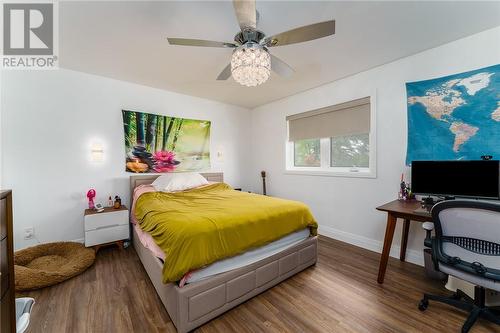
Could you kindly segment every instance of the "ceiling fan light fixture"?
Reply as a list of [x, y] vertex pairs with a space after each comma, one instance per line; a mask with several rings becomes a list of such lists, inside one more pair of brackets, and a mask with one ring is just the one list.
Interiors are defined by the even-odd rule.
[[265, 82], [269, 79], [271, 71], [271, 58], [266, 48], [258, 44], [248, 43], [241, 46], [234, 50], [231, 60], [231, 73], [234, 80], [242, 85], [250, 87], [259, 85]]

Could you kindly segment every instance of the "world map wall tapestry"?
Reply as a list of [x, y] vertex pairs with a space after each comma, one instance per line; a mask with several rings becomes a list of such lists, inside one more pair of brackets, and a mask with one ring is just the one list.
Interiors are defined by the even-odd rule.
[[406, 164], [410, 165], [413, 160], [478, 160], [483, 155], [491, 155], [496, 159], [500, 159], [500, 64], [463, 73], [430, 80], [407, 83], [408, 141]]
[[171, 117], [139, 112], [123, 110], [123, 118], [125, 138], [126, 166], [126, 171], [137, 173], [161, 173], [177, 171], [192, 171], [210, 169], [210, 155], [209, 150], [211, 121]]

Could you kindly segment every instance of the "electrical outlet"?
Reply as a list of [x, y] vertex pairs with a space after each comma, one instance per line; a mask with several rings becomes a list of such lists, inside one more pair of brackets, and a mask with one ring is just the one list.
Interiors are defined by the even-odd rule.
[[487, 290], [486, 297], [486, 305], [492, 307], [500, 306], [500, 292], [499, 292], [492, 290]]
[[34, 227], [28, 227], [24, 229], [24, 238], [25, 240], [29, 240], [34, 238]]

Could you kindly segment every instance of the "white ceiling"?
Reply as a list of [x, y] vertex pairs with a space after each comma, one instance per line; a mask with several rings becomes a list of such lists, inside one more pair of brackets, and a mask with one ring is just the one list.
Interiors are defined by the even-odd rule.
[[107, 2], [93, 1], [89, 2], [60, 2], [60, 67], [86, 72], [251, 108], [255, 107], [424, 50], [500, 25], [500, 2], [441, 2], [405, 1], [365, 2], [257, 1], [257, 8], [260, 14], [259, 29], [270, 35], [300, 26], [330, 19], [336, 19], [336, 32], [334, 36], [299, 44], [273, 48], [271, 52], [295, 68], [296, 72], [291, 78], [285, 79], [273, 74], [268, 82], [258, 87], [249, 88], [241, 86], [231, 79], [227, 81], [215, 81], [216, 76], [229, 63], [231, 49], [170, 46], [165, 37], [176, 37], [231, 41], [239, 29], [231, 1], [209, 2], [173, 1], [165, 2], [125, 1]]

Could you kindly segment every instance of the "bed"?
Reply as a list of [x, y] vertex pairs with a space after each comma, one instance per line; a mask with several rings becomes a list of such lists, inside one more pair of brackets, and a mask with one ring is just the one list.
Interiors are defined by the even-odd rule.
[[[137, 230], [133, 227], [133, 245], [148, 275], [178, 332], [188, 332], [229, 310], [310, 266], [315, 264], [317, 259], [317, 236], [312, 236], [294, 243], [282, 251], [273, 254], [250, 264], [221, 273], [207, 277], [180, 287], [177, 283], [162, 283], [162, 276], [163, 262], [139, 241]], [[132, 204], [132, 193], [137, 186], [151, 184], [159, 175], [139, 175], [130, 177], [131, 195]], [[223, 173], [201, 173], [207, 180], [213, 182], [223, 182]]]

